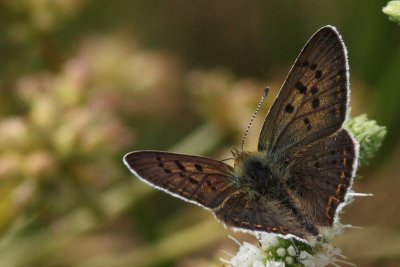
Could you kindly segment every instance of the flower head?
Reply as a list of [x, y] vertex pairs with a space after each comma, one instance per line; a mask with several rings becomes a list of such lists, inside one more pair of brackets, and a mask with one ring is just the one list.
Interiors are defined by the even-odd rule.
[[233, 256], [229, 262], [234, 267], [297, 267], [301, 266], [308, 267], [320, 267], [327, 266], [330, 264], [335, 265], [342, 264], [353, 265], [349, 262], [345, 261], [345, 257], [341, 254], [341, 250], [333, 246], [325, 240], [317, 241], [312, 243], [307, 243], [294, 238], [285, 239], [274, 234], [265, 233], [261, 234], [255, 234], [255, 235], [259, 242], [258, 246], [245, 242], [242, 244], [235, 240], [240, 246], [239, 250], [236, 255]]
[[[233, 266], [242, 267], [247, 267], [256, 266], [260, 264], [262, 264], [263, 253], [262, 252], [258, 247], [247, 242], [243, 242], [243, 245], [241, 245], [237, 254], [231, 259], [231, 263]], [[262, 266], [264, 265], [259, 265]]]
[[369, 120], [366, 114], [362, 114], [362, 115], [346, 120], [345, 124], [345, 128], [349, 130], [357, 140], [360, 146], [359, 161], [359, 165], [367, 165], [369, 161], [376, 153], [381, 145], [384, 138], [386, 134], [386, 127], [380, 126], [373, 120]]
[[389, 16], [389, 19], [400, 24], [400, 1], [396, 0], [398, 1], [391, 1], [382, 9], [383, 13], [384, 13]]

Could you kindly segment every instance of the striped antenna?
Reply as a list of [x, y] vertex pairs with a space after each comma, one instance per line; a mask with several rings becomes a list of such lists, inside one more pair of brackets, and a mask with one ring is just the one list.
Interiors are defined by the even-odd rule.
[[241, 148], [242, 152], [243, 152], [245, 140], [246, 140], [248, 133], [249, 130], [260, 108], [267, 96], [269, 91], [269, 89], [267, 86], [264, 90], [264, 92], [261, 98], [253, 115], [246, 129], [242, 140], [242, 144]]

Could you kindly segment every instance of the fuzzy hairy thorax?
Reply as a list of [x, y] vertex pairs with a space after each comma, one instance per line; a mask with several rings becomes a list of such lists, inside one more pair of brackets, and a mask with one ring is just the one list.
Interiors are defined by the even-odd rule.
[[234, 154], [235, 158], [234, 164], [233, 183], [238, 188], [245, 190], [250, 198], [258, 198], [270, 195], [278, 197], [281, 195], [282, 191], [284, 173], [280, 166], [276, 166], [277, 164], [269, 160], [266, 153], [258, 151], [254, 152], [249, 152], [238, 152]]

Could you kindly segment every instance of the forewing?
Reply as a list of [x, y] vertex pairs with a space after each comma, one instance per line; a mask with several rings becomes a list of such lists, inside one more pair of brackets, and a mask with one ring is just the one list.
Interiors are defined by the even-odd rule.
[[326, 26], [315, 33], [302, 50], [284, 83], [264, 122], [259, 139], [259, 150], [267, 150], [269, 155], [279, 156], [281, 152], [290, 153], [297, 148], [311, 143], [321, 138], [329, 136], [340, 128], [345, 118], [348, 98], [348, 73], [346, 49], [336, 29], [330, 26]]
[[357, 144], [347, 132], [343, 129], [338, 132], [328, 137], [300, 150], [292, 156], [292, 160], [293, 164], [290, 168], [290, 176], [287, 181], [289, 194], [296, 205], [305, 214], [318, 226], [331, 226], [334, 220], [339, 205], [345, 200], [345, 196], [351, 183], [356, 170], [358, 149]]
[[233, 169], [228, 165], [222, 162], [215, 160], [209, 158], [172, 153], [155, 151], [140, 151], [128, 153], [124, 158], [124, 162], [132, 172], [142, 180], [161, 190], [190, 202], [209, 208], [213, 209], [219, 206], [233, 190], [231, 183], [229, 178]]
[[298, 220], [289, 209], [278, 200], [270, 199], [265, 197], [260, 199], [248, 199], [246, 192], [237, 191], [229, 196], [227, 200], [223, 204], [215, 213], [216, 217], [223, 222], [227, 226], [239, 229], [252, 231], [267, 232], [285, 235], [293, 235], [303, 239], [306, 239], [312, 235], [305, 227], [304, 223]]

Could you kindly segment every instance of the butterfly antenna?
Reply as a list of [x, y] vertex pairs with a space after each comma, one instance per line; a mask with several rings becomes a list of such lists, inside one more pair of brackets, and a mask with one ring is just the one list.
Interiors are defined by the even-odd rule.
[[269, 90], [269, 89], [267, 86], [264, 90], [264, 92], [261, 98], [253, 115], [246, 129], [242, 140], [242, 144], [241, 148], [242, 152], [243, 152], [245, 140], [246, 140], [249, 130], [257, 114], [268, 94]]

